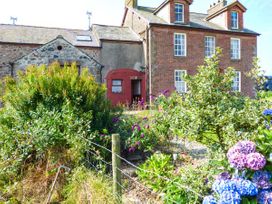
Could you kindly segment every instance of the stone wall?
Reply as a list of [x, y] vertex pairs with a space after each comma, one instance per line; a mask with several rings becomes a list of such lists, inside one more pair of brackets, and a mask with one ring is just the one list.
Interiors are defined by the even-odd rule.
[[50, 64], [55, 61], [58, 61], [59, 63], [64, 65], [66, 63], [70, 64], [76, 62], [80, 68], [87, 67], [92, 74], [98, 79], [100, 79], [100, 71], [99, 73], [100, 64], [97, 64], [91, 57], [87, 55], [79, 49], [75, 47], [71, 44], [61, 37], [59, 37], [54, 40], [46, 44], [26, 55], [19, 59], [14, 62], [14, 75], [20, 70], [25, 70], [28, 65], [40, 65], [44, 64], [46, 65]]
[[39, 47], [39, 45], [20, 44], [2, 43], [0, 43], [0, 78], [11, 74], [11, 69], [10, 62], [14, 62], [14, 60], [15, 60], [22, 57], [22, 56], [26, 55], [31, 52], [35, 49]]

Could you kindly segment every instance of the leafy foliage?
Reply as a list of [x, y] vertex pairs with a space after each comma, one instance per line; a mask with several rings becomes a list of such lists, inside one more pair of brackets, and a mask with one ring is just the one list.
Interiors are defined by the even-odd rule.
[[153, 190], [157, 191], [161, 191], [161, 189], [165, 187], [168, 182], [163, 178], [169, 178], [171, 175], [174, 169], [170, 155], [160, 154], [154, 154], [143, 164], [139, 167], [143, 169], [142, 171], [137, 171], [137, 175], [138, 175], [140, 179], [144, 181], [146, 185], [150, 186]]
[[54, 159], [45, 157], [52, 150], [66, 148], [70, 156], [71, 166], [80, 164], [85, 156], [88, 149], [94, 149], [93, 145], [86, 140], [88, 140], [98, 143], [102, 143], [107, 147], [110, 143], [110, 137], [100, 137], [99, 134], [110, 127], [112, 118], [115, 114], [105, 96], [105, 87], [96, 83], [92, 75], [91, 76], [86, 68], [79, 74], [76, 65], [62, 67], [56, 63], [47, 67], [45, 66], [36, 67], [36, 66], [29, 67], [25, 73], [19, 73], [17, 79], [8, 78], [6, 79], [2, 97], [5, 106], [0, 110], [0, 163], [1, 169], [0, 174], [11, 180], [13, 179], [12, 174], [15, 178], [18, 172], [23, 168], [24, 164], [33, 163], [45, 159]]
[[211, 145], [219, 144], [219, 147], [225, 149], [241, 138], [250, 138], [256, 135], [258, 126], [263, 122], [262, 112], [263, 108], [262, 103], [244, 96], [237, 92], [232, 92], [233, 78], [235, 73], [233, 68], [228, 68], [224, 71], [220, 69], [220, 65], [219, 58], [222, 50], [218, 50], [216, 55], [210, 58], [206, 58], [204, 66], [199, 66], [197, 74], [193, 76], [186, 76], [186, 80], [188, 88], [188, 92], [182, 96], [175, 93], [169, 97], [159, 96], [158, 103], [159, 110], [157, 116], [158, 129], [162, 129], [163, 134], [172, 135], [177, 135], [201, 142]]

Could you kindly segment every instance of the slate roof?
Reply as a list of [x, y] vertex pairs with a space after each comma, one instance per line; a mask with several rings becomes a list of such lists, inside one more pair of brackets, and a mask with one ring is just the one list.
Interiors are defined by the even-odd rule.
[[[47, 43], [53, 39], [60, 35], [62, 36], [73, 45], [78, 46], [99, 47], [99, 42], [91, 32], [87, 30], [71, 29], [60, 28], [38, 27], [34, 26], [16, 25], [4, 24], [0, 24], [0, 42], [16, 43], [37, 44], [42, 44], [40, 45]], [[79, 41], [75, 38], [82, 35], [85, 36], [90, 36], [92, 40], [93, 41]]]
[[105, 25], [101, 25], [96, 24], [92, 25], [92, 27], [93, 32], [94, 32], [99, 40], [107, 40], [124, 41], [141, 42], [140, 38], [137, 35], [133, 30], [127, 27], [111, 26]]
[[185, 27], [187, 27], [205, 29], [217, 30], [233, 32], [238, 32], [259, 35], [259, 34], [251, 30], [245, 28], [241, 31], [237, 31], [237, 30], [234, 31], [226, 29], [218, 25], [211, 22], [206, 21], [205, 18], [209, 15], [201, 13], [190, 12], [190, 23], [189, 25], [185, 25], [169, 23], [164, 20], [153, 13], [156, 9], [157, 8], [144, 7], [138, 6], [137, 8], [133, 8], [133, 10], [151, 24], [171, 25]]

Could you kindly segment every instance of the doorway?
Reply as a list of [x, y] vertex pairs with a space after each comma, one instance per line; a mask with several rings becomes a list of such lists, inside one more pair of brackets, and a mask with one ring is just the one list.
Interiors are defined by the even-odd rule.
[[136, 102], [137, 103], [142, 99], [141, 86], [141, 80], [131, 80], [131, 85], [132, 91], [131, 89], [132, 97], [132, 103]]

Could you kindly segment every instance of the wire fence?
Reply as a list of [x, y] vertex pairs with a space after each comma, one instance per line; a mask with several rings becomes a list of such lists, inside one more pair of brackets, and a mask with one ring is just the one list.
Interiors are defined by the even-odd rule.
[[[104, 146], [96, 143], [87, 139], [82, 137], [85, 140], [91, 144], [112, 154], [119, 158], [124, 163], [133, 168], [136, 170], [145, 172], [153, 175], [167, 182], [170, 182], [174, 184], [180, 188], [185, 190], [194, 194], [199, 198], [203, 198], [204, 197], [191, 188], [174, 181], [172, 179], [162, 176], [159, 174], [139, 167], [126, 159], [119, 154], [117, 154], [111, 150]], [[124, 177], [136, 184], [138, 186], [144, 189], [152, 194], [158, 198], [162, 198], [162, 195], [158, 193], [153, 191], [153, 190], [142, 183], [135, 178], [134, 178], [127, 173], [119, 167], [116, 167], [117, 169], [122, 175]], [[103, 163], [111, 169], [113, 167], [112, 163], [100, 158], [99, 161], [103, 162]], [[117, 184], [121, 187], [124, 192], [128, 192], [130, 190], [124, 186], [123, 186], [119, 180]], [[89, 153], [96, 157], [101, 156], [96, 153], [97, 152], [89, 151], [87, 152]], [[167, 200], [173, 203], [179, 203], [173, 200], [169, 199]], [[112, 179], [112, 174], [111, 176], [107, 175], [108, 177]]]
[[[122, 194], [129, 193], [131, 189], [129, 185], [123, 185], [121, 179], [116, 179], [113, 174], [114, 174], [114, 169], [120, 173], [123, 178], [134, 183], [136, 187], [137, 186], [159, 199], [163, 200], [163, 194], [156, 192], [138, 180], [134, 176], [134, 178], [122, 169], [120, 165], [113, 165], [113, 161], [110, 162], [105, 160], [106, 159], [101, 157], [97, 152], [91, 150], [87, 150], [86, 153], [94, 156], [91, 158], [87, 157], [84, 161], [87, 166], [90, 167], [97, 172], [103, 173], [106, 178], [113, 181], [113, 185], [115, 184], [122, 189], [122, 193], [115, 191], [112, 193], [122, 202]], [[159, 174], [139, 167], [120, 155], [120, 152], [116, 153], [104, 146], [96, 143], [83, 137], [80, 137], [89, 143], [97, 147], [106, 151], [119, 159], [124, 163], [135, 170], [136, 170], [151, 174], [167, 182], [175, 184], [178, 187], [194, 194], [199, 198], [204, 198], [199, 193], [189, 187], [176, 182], [169, 178], [162, 176]], [[57, 179], [60, 174], [60, 169], [62, 168], [67, 171], [71, 170], [66, 167], [61, 165], [58, 169], [55, 179], [53, 183], [46, 203], [50, 203], [50, 199]], [[99, 167], [99, 162], [102, 162], [108, 170], [106, 174], [103, 168]], [[170, 202], [174, 204], [178, 204], [180, 202], [167, 198], [168, 203]], [[95, 162], [94, 158], [99, 158]]]

